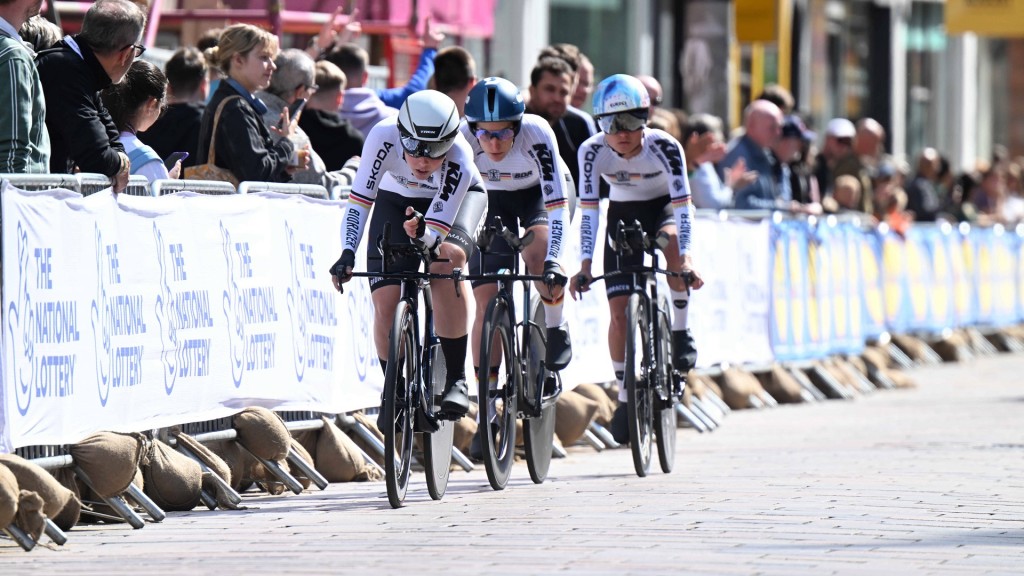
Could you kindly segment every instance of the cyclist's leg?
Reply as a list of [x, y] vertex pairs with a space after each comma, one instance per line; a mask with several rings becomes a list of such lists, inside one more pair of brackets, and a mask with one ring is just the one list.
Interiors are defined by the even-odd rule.
[[[474, 365], [478, 370], [482, 362], [480, 358], [480, 337], [487, 310], [498, 289], [496, 281], [473, 280], [472, 284], [476, 303], [476, 311], [470, 343], [472, 347]], [[479, 254], [475, 254], [470, 258], [469, 267], [471, 274], [495, 273], [502, 269], [511, 269], [514, 262], [511, 249], [499, 232], [491, 240], [489, 248], [481, 266]], [[514, 205], [514, 192], [495, 190], [488, 190], [488, 204], [485, 225], [492, 225], [496, 218], [500, 218], [504, 225], [514, 228], [516, 224], [514, 213], [509, 210], [509, 206]], [[490, 366], [495, 367], [500, 361], [500, 357], [490, 358]], [[492, 371], [492, 375], [496, 380], [497, 368]]]
[[[674, 368], [684, 373], [694, 368], [697, 360], [697, 352], [692, 334], [688, 327], [688, 314], [689, 292], [683, 279], [676, 277], [669, 277], [668, 282], [672, 307], [673, 358]], [[671, 220], [667, 223], [663, 223], [660, 230], [669, 236], [669, 243], [662, 252], [666, 260], [668, 270], [675, 271], [681, 271], [683, 262], [678, 250], [676, 225]]]
[[[457, 294], [454, 281], [449, 280], [435, 280], [431, 282], [435, 306], [435, 330], [439, 338], [444, 356], [447, 373], [442, 409], [454, 415], [464, 415], [469, 410], [469, 398], [465, 375], [465, 364], [468, 336], [467, 324], [468, 308], [467, 302]], [[451, 274], [455, 268], [464, 269], [474, 251], [476, 237], [487, 207], [487, 196], [481, 187], [471, 187], [459, 210], [449, 234], [440, 247], [441, 258], [446, 262], [436, 262], [431, 265], [431, 271], [440, 274]]]

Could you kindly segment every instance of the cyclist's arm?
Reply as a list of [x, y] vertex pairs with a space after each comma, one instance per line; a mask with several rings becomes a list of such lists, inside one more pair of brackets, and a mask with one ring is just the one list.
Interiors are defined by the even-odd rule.
[[439, 175], [439, 187], [428, 210], [424, 215], [425, 232], [421, 240], [428, 246], [434, 246], [444, 240], [447, 236], [470, 186], [474, 183], [483, 183], [473, 160], [472, 149], [461, 133], [448, 153]]
[[580, 170], [579, 192], [581, 216], [581, 257], [583, 261], [592, 260], [599, 223], [600, 212], [599, 205], [599, 190], [600, 172], [595, 160], [605, 146], [601, 133], [586, 140], [577, 153]]
[[686, 171], [686, 164], [684, 152], [679, 142], [666, 133], [659, 131], [655, 131], [656, 136], [663, 141], [653, 148], [662, 155], [668, 172], [670, 198], [673, 210], [674, 220], [676, 225], [679, 254], [687, 261], [691, 243], [691, 226], [694, 216], [690, 189]]
[[399, 145], [394, 138], [388, 138], [393, 134], [397, 139], [397, 131], [393, 122], [385, 121], [375, 126], [369, 133], [364, 144], [362, 156], [365, 160], [360, 163], [353, 181], [342, 222], [342, 238], [343, 248], [356, 252], [378, 192], [379, 182], [390, 164], [396, 160], [400, 161]]
[[568, 195], [573, 192], [566, 189], [566, 168], [560, 158], [554, 132], [548, 122], [538, 117], [536, 122], [524, 123], [525, 141], [531, 148], [531, 155], [537, 166], [545, 207], [548, 213], [549, 233], [546, 261], [559, 261], [564, 245], [563, 237], [568, 220]]

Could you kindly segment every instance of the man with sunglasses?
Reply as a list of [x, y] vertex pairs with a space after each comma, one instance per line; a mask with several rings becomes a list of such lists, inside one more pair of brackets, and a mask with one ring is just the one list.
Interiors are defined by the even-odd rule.
[[140, 43], [147, 16], [138, 5], [127, 0], [98, 0], [86, 12], [80, 34], [66, 37], [53, 48], [39, 53], [37, 57], [37, 66], [46, 102], [46, 123], [51, 145], [50, 171], [54, 173], [72, 173], [76, 168], [83, 172], [99, 173], [113, 178], [115, 193], [127, 187], [131, 164], [118, 137], [118, 131], [98, 95], [100, 90], [122, 81], [135, 59], [146, 50]]
[[[572, 356], [570, 337], [562, 315], [563, 290], [568, 278], [559, 262], [565, 242], [565, 230], [570, 222], [569, 199], [573, 194], [571, 178], [559, 155], [554, 133], [548, 122], [540, 116], [525, 113], [524, 99], [516, 86], [508, 80], [492, 77], [478, 82], [469, 93], [465, 109], [467, 123], [462, 124], [462, 132], [473, 148], [476, 164], [487, 185], [489, 200], [486, 221], [489, 225], [499, 216], [503, 224], [518, 232], [520, 226], [534, 233], [534, 241], [525, 248], [523, 254], [529, 274], [544, 275], [545, 281], [536, 286], [544, 307], [547, 330], [547, 349], [546, 364], [549, 370], [558, 371], [566, 367]], [[473, 281], [477, 310], [472, 339], [475, 364], [480, 366], [479, 344], [483, 321], [489, 304], [497, 292], [496, 282]], [[484, 259], [482, 271], [478, 257], [470, 262], [472, 274], [489, 273], [512, 268], [512, 251], [503, 238], [496, 236], [491, 243], [492, 254]], [[498, 368], [492, 367], [492, 377], [496, 379]]]
[[[456, 105], [448, 96], [433, 90], [425, 90], [409, 95], [396, 117], [384, 119], [370, 130], [365, 141], [361, 162], [353, 183], [342, 224], [343, 254], [330, 270], [335, 288], [351, 279], [356, 252], [368, 219], [370, 232], [366, 250], [368, 272], [382, 271], [382, 263], [375, 245], [386, 223], [404, 223], [391, 226], [391, 243], [407, 243], [411, 237], [424, 244], [444, 260], [433, 263], [430, 272], [449, 275], [455, 267], [464, 269], [474, 250], [477, 231], [487, 207], [487, 196], [469, 144], [459, 131], [460, 119]], [[468, 315], [466, 301], [457, 294], [454, 281], [435, 280], [431, 284], [435, 308], [435, 327], [444, 357], [447, 376], [442, 401], [442, 410], [460, 418], [469, 410], [469, 398], [465, 375]], [[393, 314], [400, 297], [400, 280], [376, 277], [369, 280], [375, 312], [374, 339], [382, 367], [385, 371]], [[403, 258], [388, 267], [390, 271], [418, 270], [419, 258]], [[380, 187], [385, 175], [389, 175], [387, 184], [392, 190]]]
[[[692, 210], [685, 158], [680, 144], [666, 132], [646, 127], [651, 103], [647, 90], [640, 81], [630, 75], [614, 74], [600, 83], [594, 93], [593, 108], [601, 132], [587, 140], [580, 149], [578, 157], [581, 173], [579, 191], [582, 214], [581, 229], [582, 266], [572, 285], [574, 298], [590, 289], [592, 260], [600, 218], [598, 183], [603, 178], [610, 186], [606, 231], [610, 242], [619, 221], [630, 224], [638, 220], [646, 233], [652, 237], [662, 230], [670, 236], [670, 247], [663, 250], [668, 269], [675, 272], [693, 272], [691, 287], [698, 290], [704, 283], [694, 268], [689, 252]], [[630, 282], [625, 276], [606, 278], [605, 286], [610, 308], [609, 350], [619, 387], [619, 402], [611, 426], [615, 440], [623, 444], [628, 442], [626, 391], [623, 385], [626, 325], [625, 318]], [[675, 367], [684, 373], [695, 366], [697, 350], [687, 325], [688, 289], [682, 277], [670, 277], [668, 281], [673, 307], [672, 323]], [[605, 274], [617, 269], [617, 263], [625, 267], [643, 263], [643, 252], [618, 259], [606, 244], [603, 261]]]

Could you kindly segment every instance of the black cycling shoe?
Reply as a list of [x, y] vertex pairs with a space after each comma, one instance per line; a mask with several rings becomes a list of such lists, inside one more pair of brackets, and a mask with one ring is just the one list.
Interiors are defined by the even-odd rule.
[[548, 370], [555, 371], [559, 371], [567, 366], [570, 362], [572, 358], [572, 352], [571, 341], [566, 325], [555, 327], [547, 327], [546, 356], [545, 363]]
[[695, 342], [689, 329], [678, 331], [673, 331], [673, 361], [675, 369], [683, 373], [687, 373], [695, 367], [697, 356], [697, 351], [695, 347]]
[[621, 445], [625, 445], [629, 443], [629, 433], [628, 404], [622, 401], [616, 408], [613, 414], [610, 425], [610, 429], [613, 439]]
[[456, 381], [447, 383], [442, 397], [441, 410], [451, 416], [456, 418], [460, 418], [469, 412], [470, 400], [468, 394], [468, 388], [465, 378], [460, 378]]

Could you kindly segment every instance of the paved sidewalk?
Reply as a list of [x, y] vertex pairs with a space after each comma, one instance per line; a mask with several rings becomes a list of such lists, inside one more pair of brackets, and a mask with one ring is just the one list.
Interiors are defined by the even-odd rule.
[[402, 510], [389, 509], [382, 484], [332, 484], [327, 491], [293, 496], [248, 498], [249, 511], [172, 513], [166, 521], [135, 531], [123, 526], [74, 529], [65, 547], [42, 547], [26, 554], [0, 539], [0, 574], [348, 573], [371, 574], [694, 574], [1024, 574], [1024, 355], [916, 370], [917, 390], [883, 391], [852, 401], [837, 401], [733, 413], [718, 431], [706, 435], [680, 430], [676, 471], [668, 476], [656, 471], [643, 480], [634, 475], [628, 449], [602, 452], [573, 447], [568, 458], [552, 462], [552, 478], [540, 487], [531, 484], [524, 464], [518, 465], [505, 492], [491, 492], [482, 468], [468, 474], [456, 473], [442, 502], [430, 502], [420, 476]]

